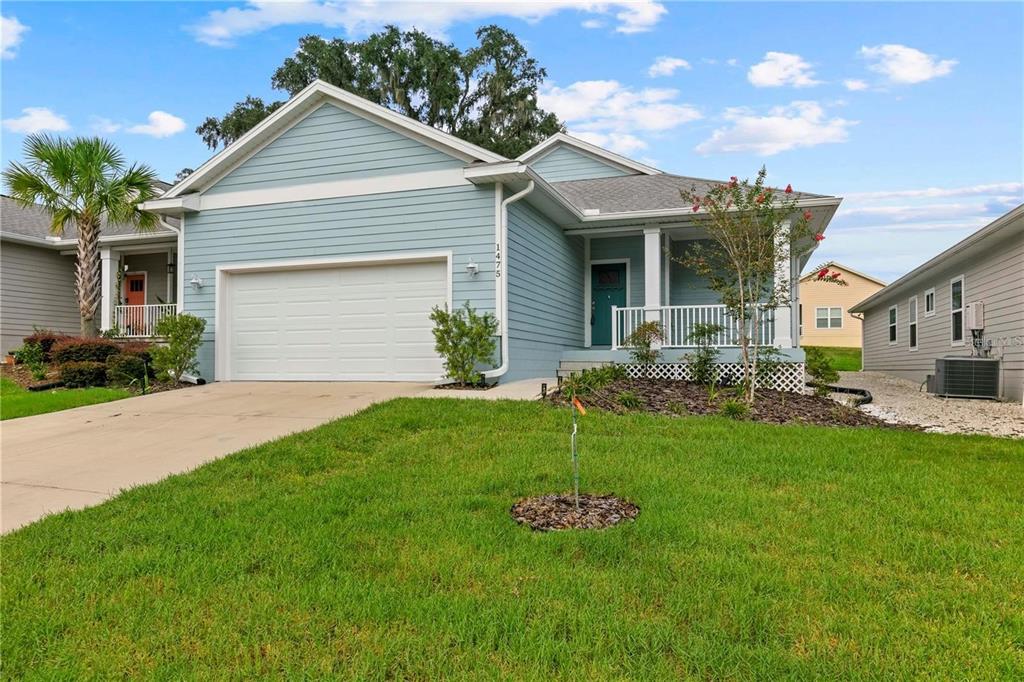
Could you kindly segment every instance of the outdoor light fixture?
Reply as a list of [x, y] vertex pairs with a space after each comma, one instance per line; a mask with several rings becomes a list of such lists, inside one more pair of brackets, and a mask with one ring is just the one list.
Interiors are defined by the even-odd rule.
[[191, 277], [190, 283], [193, 288], [198, 291], [202, 288], [204, 284], [202, 278], [195, 274]]
[[176, 263], [172, 260], [168, 260], [167, 265], [167, 275], [174, 275], [176, 268]]
[[475, 277], [479, 271], [479, 266], [475, 262], [471, 261], [466, 266], [466, 270], [470, 275]]

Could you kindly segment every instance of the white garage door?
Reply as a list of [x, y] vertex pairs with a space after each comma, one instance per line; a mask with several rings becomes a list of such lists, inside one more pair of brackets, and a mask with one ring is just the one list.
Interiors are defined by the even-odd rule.
[[429, 312], [434, 305], [444, 305], [447, 299], [447, 266], [443, 261], [314, 269], [236, 273], [228, 276], [228, 375], [235, 380], [355, 380], [430, 381], [442, 375], [442, 363], [435, 351]]

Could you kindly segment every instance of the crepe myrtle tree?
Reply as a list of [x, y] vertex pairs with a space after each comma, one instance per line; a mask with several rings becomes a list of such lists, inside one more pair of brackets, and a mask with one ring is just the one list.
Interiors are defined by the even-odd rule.
[[24, 145], [24, 163], [12, 162], [3, 172], [3, 180], [12, 199], [24, 206], [37, 205], [50, 216], [52, 234], [60, 236], [69, 226], [77, 230], [77, 255], [75, 267], [75, 288], [79, 306], [81, 335], [92, 338], [98, 334], [96, 315], [101, 295], [101, 266], [99, 239], [103, 225], [112, 222], [132, 225], [142, 232], [156, 226], [156, 216], [139, 210], [138, 204], [156, 196], [157, 175], [150, 167], [141, 164], [127, 165], [121, 152], [110, 142], [97, 137], [56, 138], [44, 134], [27, 136]]
[[[681, 195], [692, 207], [696, 224], [708, 233], [707, 245], [698, 242], [682, 257], [673, 259], [705, 278], [709, 287], [720, 295], [722, 303], [735, 323], [743, 370], [743, 390], [746, 401], [752, 404], [756, 399], [757, 371], [762, 339], [756, 338], [766, 316], [772, 309], [790, 304], [790, 277], [776, 278], [777, 271], [789, 272], [789, 255], [798, 243], [812, 236], [815, 241], [823, 240], [825, 235], [812, 233], [810, 222], [812, 215], [809, 211], [801, 211], [790, 184], [781, 191], [766, 185], [767, 170], [763, 166], [753, 181], [732, 177], [728, 183], [714, 184], [701, 194], [696, 187], [681, 190]], [[821, 281], [832, 281], [830, 272]]]

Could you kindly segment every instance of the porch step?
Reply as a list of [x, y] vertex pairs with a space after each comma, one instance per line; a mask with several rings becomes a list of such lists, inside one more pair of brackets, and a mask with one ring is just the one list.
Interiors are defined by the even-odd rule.
[[568, 376], [572, 373], [606, 366], [613, 363], [610, 361], [588, 360], [561, 360], [557, 372], [557, 376], [562, 377]]

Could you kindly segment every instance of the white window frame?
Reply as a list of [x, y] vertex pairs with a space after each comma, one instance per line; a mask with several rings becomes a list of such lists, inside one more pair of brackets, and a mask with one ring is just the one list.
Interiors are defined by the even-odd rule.
[[[815, 329], [819, 330], [842, 329], [844, 325], [843, 322], [843, 310], [841, 306], [820, 306], [815, 308]], [[823, 327], [818, 326], [818, 313], [820, 310], [824, 310], [828, 311], [826, 316], [827, 326]], [[839, 327], [834, 327], [831, 324], [832, 319], [831, 311], [834, 310], [838, 310]]]
[[[924, 296], [925, 306], [924, 317], [931, 317], [935, 315], [935, 288], [933, 287], [924, 291], [923, 298]], [[931, 298], [932, 306], [930, 311], [928, 308], [929, 295]]]
[[898, 345], [898, 305], [894, 305], [889, 307], [887, 315], [888, 338], [888, 345]]
[[919, 317], [918, 298], [916, 295], [908, 298], [908, 343], [910, 351], [917, 351], [919, 347], [919, 334], [920, 330], [918, 321]]
[[[949, 284], [950, 308], [950, 313], [949, 317], [950, 323], [950, 338], [951, 346], [956, 347], [961, 347], [965, 345], [966, 333], [966, 322], [965, 311], [966, 289], [964, 274], [951, 278]], [[961, 286], [961, 294], [960, 307], [955, 309], [952, 306], [952, 287], [956, 282], [960, 282]], [[961, 316], [961, 337], [958, 341], [954, 337], [953, 317], [958, 311]]]

